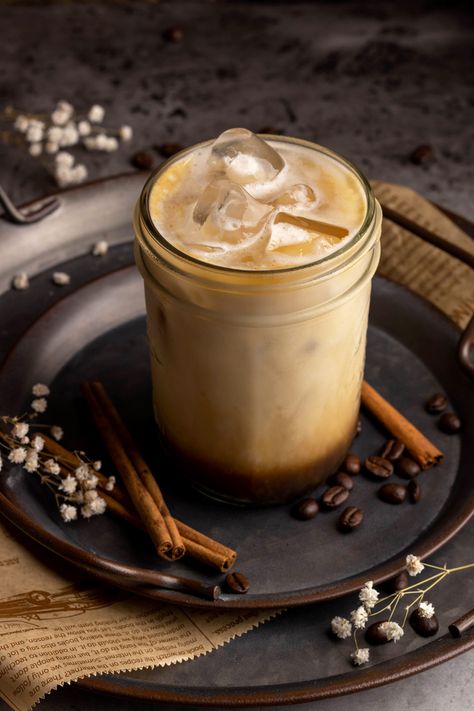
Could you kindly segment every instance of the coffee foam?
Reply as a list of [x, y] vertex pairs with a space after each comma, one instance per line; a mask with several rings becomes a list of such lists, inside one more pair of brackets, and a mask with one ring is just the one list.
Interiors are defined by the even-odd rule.
[[306, 146], [273, 139], [265, 140], [244, 129], [231, 129], [220, 136], [214, 143], [199, 147], [169, 165], [157, 179], [152, 189], [149, 204], [151, 216], [162, 237], [181, 251], [205, 262], [232, 268], [257, 270], [280, 269], [306, 264], [325, 257], [352, 239], [362, 224], [366, 210], [366, 201], [359, 179], [339, 161], [324, 153]]

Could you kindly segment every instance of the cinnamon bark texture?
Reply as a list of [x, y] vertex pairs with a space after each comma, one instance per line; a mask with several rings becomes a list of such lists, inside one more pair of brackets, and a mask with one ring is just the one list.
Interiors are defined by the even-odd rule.
[[443, 459], [443, 453], [371, 386], [363, 380], [361, 396], [362, 403], [367, 410], [392, 434], [394, 438], [402, 441], [413, 457], [424, 470], [440, 463]]

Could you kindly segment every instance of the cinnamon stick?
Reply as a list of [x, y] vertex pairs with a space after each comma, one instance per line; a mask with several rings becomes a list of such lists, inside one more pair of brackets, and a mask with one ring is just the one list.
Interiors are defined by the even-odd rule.
[[372, 387], [367, 382], [363, 380], [361, 396], [362, 403], [367, 409], [395, 438], [403, 442], [413, 457], [424, 470], [440, 463], [443, 459], [443, 453], [397, 410]]
[[159, 556], [167, 560], [176, 560], [184, 555], [185, 549], [182, 539], [174, 524], [170, 526], [171, 516], [168, 511], [164, 512], [158, 508], [149, 492], [137, 474], [124, 446], [110, 420], [106, 415], [97, 399], [93, 388], [87, 383], [83, 383], [82, 390], [96, 424], [111, 457], [120, 473], [125, 486], [136, 510], [154, 544]]
[[[221, 572], [228, 572], [234, 564], [237, 556], [235, 551], [178, 520], [174, 519], [183, 541], [186, 550], [186, 554], [204, 564], [216, 568]], [[106, 491], [107, 476], [100, 472], [95, 472], [99, 479], [99, 486], [101, 490], [101, 497], [107, 502], [107, 510], [118, 518], [140, 530], [145, 529], [138, 515], [134, 512], [133, 505], [127, 493], [116, 483], [112, 491]], [[81, 464], [80, 458], [57, 442], [46, 435], [42, 434], [45, 444], [46, 451], [75, 467]]]

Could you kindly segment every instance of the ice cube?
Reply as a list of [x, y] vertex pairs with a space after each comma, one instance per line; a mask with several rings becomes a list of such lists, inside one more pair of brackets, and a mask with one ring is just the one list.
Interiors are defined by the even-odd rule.
[[207, 185], [197, 202], [193, 212], [193, 218], [201, 227], [201, 234], [205, 240], [204, 244], [219, 242], [237, 243], [249, 236], [258, 234], [269, 217], [273, 210], [272, 206], [261, 203], [248, 194], [243, 187], [223, 178], [215, 180]]
[[273, 200], [273, 204], [280, 206], [284, 206], [288, 209], [300, 209], [314, 206], [317, 199], [313, 189], [309, 186], [303, 183], [299, 183], [292, 186], [279, 195]]
[[235, 128], [223, 132], [214, 142], [208, 164], [214, 169], [225, 174], [230, 180], [241, 185], [258, 182], [265, 182], [273, 180], [281, 171], [285, 164], [283, 158], [269, 144], [247, 129]]

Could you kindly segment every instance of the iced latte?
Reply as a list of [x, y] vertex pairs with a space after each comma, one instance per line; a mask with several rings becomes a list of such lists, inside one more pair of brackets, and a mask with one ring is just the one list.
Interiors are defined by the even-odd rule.
[[214, 496], [238, 503], [267, 504], [291, 500], [320, 483], [337, 468], [351, 443], [357, 422], [364, 357], [371, 279], [378, 263], [381, 213], [367, 182], [354, 166], [330, 151], [312, 143], [284, 137], [257, 136], [244, 129], [230, 129], [216, 139], [188, 149], [166, 162], [148, 181], [137, 206], [135, 220], [137, 263], [144, 278], [156, 418], [164, 443], [193, 485]]

